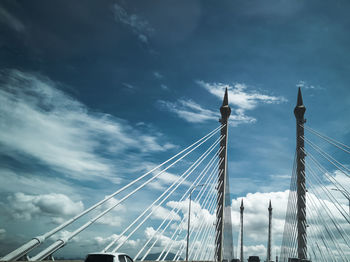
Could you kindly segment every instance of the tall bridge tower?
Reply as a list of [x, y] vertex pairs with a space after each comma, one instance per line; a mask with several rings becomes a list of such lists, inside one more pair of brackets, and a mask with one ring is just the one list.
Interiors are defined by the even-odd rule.
[[231, 113], [231, 109], [228, 104], [228, 92], [226, 88], [222, 105], [220, 108], [221, 118], [220, 120], [221, 124], [221, 134], [224, 138], [221, 140], [220, 145], [223, 149], [219, 156], [221, 163], [219, 167], [218, 188], [217, 206], [216, 215], [217, 220], [216, 221], [216, 240], [215, 247], [216, 245], [215, 254], [215, 260], [221, 262], [223, 258], [223, 246], [224, 224], [224, 218], [225, 196], [226, 181], [227, 171], [227, 151], [228, 123], [228, 119]]
[[307, 225], [306, 218], [306, 195], [305, 172], [305, 168], [304, 137], [304, 123], [306, 122], [304, 118], [304, 114], [307, 108], [304, 106], [300, 87], [298, 93], [297, 104], [294, 110], [294, 114], [296, 119], [296, 127], [297, 143], [296, 152], [297, 156], [296, 160], [297, 166], [296, 172], [297, 170], [297, 251], [299, 259], [307, 259], [307, 238], [306, 229]]

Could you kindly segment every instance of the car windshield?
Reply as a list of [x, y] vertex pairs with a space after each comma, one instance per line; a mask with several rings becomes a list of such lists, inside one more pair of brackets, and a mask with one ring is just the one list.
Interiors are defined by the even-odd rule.
[[90, 256], [89, 254], [85, 260], [85, 262], [113, 262], [113, 260], [114, 256], [110, 255], [98, 254], [91, 254]]

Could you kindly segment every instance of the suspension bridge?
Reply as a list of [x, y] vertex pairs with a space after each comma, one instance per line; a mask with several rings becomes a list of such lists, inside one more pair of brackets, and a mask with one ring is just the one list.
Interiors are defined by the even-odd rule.
[[[104, 253], [123, 252], [123, 247], [141, 228], [152, 220], [152, 216], [172, 201], [172, 205], [168, 205], [171, 209], [149, 237], [144, 240], [134, 256], [134, 260], [147, 260], [149, 255], [153, 252], [160, 242], [164, 243], [161, 250], [157, 255], [156, 261], [170, 260], [175, 261], [216, 261], [223, 262], [246, 261], [250, 254], [244, 254], [244, 201], [241, 202], [240, 214], [239, 243], [234, 249], [231, 210], [231, 203], [227, 160], [228, 128], [231, 111], [228, 101], [228, 93], [226, 89], [222, 105], [220, 109], [221, 117], [219, 126], [178, 153], [72, 218], [47, 232], [39, 232], [37, 236], [0, 259], [2, 261], [11, 261], [22, 260], [39, 261], [53, 258], [55, 252], [70, 244], [75, 237], [92, 226], [100, 219], [122, 204], [132, 200], [135, 196], [148, 189], [149, 185], [177, 166], [179, 171], [177, 177], [153, 202], [143, 206], [136, 218], [101, 250], [90, 250]], [[350, 147], [308, 126], [304, 117], [306, 111], [301, 92], [299, 88], [296, 106], [294, 110], [296, 121], [296, 148], [291, 180], [283, 235], [279, 253], [276, 258], [272, 258], [273, 220], [273, 202], [266, 206], [268, 222], [268, 235], [261, 236], [267, 247], [266, 256], [260, 261], [280, 261], [285, 262], [306, 261], [350, 261], [350, 171], [347, 163], [339, 161], [337, 157], [341, 154], [346, 158], [350, 152]], [[202, 211], [194, 225], [191, 219], [191, 208], [195, 205]], [[63, 237], [54, 237], [67, 228], [72, 229]], [[83, 217], [88, 219], [81, 223]]]

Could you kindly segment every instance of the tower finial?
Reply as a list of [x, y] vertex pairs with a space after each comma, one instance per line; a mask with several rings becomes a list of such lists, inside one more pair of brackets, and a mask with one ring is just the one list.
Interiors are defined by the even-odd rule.
[[302, 92], [301, 94], [301, 89], [299, 86], [298, 93], [297, 104], [294, 110], [294, 113], [295, 117], [301, 121], [305, 120], [304, 119], [304, 114], [306, 110], [306, 108], [303, 103]]
[[223, 123], [226, 123], [231, 113], [231, 108], [229, 107], [228, 100], [228, 91], [227, 87], [226, 87], [224, 96], [222, 106], [220, 108], [221, 116], [221, 120], [219, 120]]
[[302, 106], [303, 104], [303, 100], [300, 86], [298, 90], [297, 107], [298, 106]]
[[243, 201], [243, 197], [241, 201], [241, 206], [240, 207], [241, 209], [244, 208]]
[[228, 105], [228, 90], [226, 86], [225, 91], [225, 92], [223, 100], [222, 106], [224, 106]]
[[273, 209], [272, 208], [271, 199], [269, 202], [269, 208], [268, 209], [269, 211]]

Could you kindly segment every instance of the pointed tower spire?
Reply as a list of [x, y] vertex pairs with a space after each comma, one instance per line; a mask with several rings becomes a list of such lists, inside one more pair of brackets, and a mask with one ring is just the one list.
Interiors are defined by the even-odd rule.
[[299, 86], [298, 91], [297, 106], [299, 106], [303, 105], [303, 101], [302, 96], [301, 89]]
[[231, 113], [231, 108], [229, 107], [228, 100], [228, 90], [226, 87], [225, 92], [222, 105], [220, 108], [221, 116], [220, 122], [224, 124], [226, 123]]
[[302, 93], [301, 92], [301, 88], [299, 87], [298, 91], [297, 104], [294, 110], [295, 117], [298, 119], [302, 119], [304, 118], [304, 114], [306, 110], [306, 108], [303, 103]]
[[222, 105], [224, 105], [222, 106], [228, 105], [228, 90], [226, 86], [225, 91], [225, 92]]

